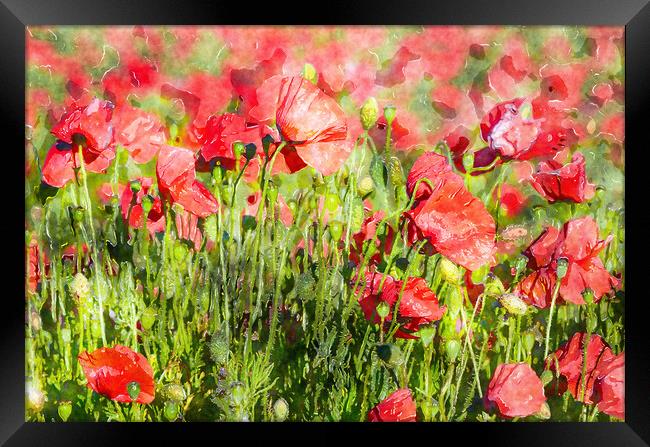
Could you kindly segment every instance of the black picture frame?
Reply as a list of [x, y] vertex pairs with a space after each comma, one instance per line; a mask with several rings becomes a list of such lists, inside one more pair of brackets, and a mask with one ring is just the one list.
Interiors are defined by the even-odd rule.
[[[644, 134], [650, 102], [650, 0], [498, 0], [409, 1], [397, 2], [384, 0], [303, 2], [255, 5], [248, 2], [147, 0], [0, 0], [0, 88], [2, 117], [5, 125], [3, 155], [10, 161], [0, 177], [3, 209], [0, 226], [14, 245], [4, 249], [5, 266], [2, 299], [4, 312], [0, 333], [0, 441], [10, 445], [106, 445], [162, 442], [167, 445], [190, 440], [190, 436], [201, 435], [209, 443], [250, 441], [250, 435], [261, 436], [263, 441], [311, 443], [323, 435], [323, 441], [335, 435], [359, 437], [363, 443], [376, 436], [383, 442], [433, 443], [448, 442], [536, 446], [641, 446], [650, 444], [650, 351], [647, 344], [647, 298], [643, 288], [642, 273], [646, 266], [644, 229], [650, 225], [644, 206], [647, 141]], [[244, 424], [134, 424], [26, 423], [24, 404], [24, 294], [24, 247], [22, 238], [13, 236], [24, 232], [24, 199], [18, 189], [22, 182], [24, 131], [23, 113], [25, 104], [25, 25], [81, 25], [156, 24], [357, 24], [400, 25], [404, 24], [519, 25], [625, 25], [625, 60], [626, 152], [625, 174], [626, 230], [626, 274], [626, 292], [630, 298], [626, 303], [626, 423], [602, 423], [434, 424], [292, 424], [255, 424], [254, 428]]]

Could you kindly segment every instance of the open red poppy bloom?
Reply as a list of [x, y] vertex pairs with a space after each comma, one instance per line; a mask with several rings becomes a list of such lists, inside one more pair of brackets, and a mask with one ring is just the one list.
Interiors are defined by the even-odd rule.
[[538, 166], [537, 173], [533, 174], [531, 181], [532, 186], [545, 198], [551, 203], [560, 200], [566, 200], [580, 203], [593, 197], [595, 192], [594, 185], [589, 183], [586, 177], [585, 170], [585, 161], [584, 156], [578, 152], [574, 154], [571, 162], [563, 165], [552, 159], [545, 162], [541, 162]]
[[87, 381], [87, 386], [96, 392], [116, 401], [127, 403], [133, 401], [128, 391], [128, 386], [131, 382], [135, 382], [139, 385], [140, 391], [135, 401], [144, 404], [150, 403], [154, 400], [155, 392], [155, 384], [153, 378], [153, 370], [145, 357], [125, 346], [117, 345], [113, 347], [102, 347], [90, 353], [85, 351], [79, 354], [78, 359], [84, 371]]
[[542, 381], [528, 364], [523, 363], [499, 364], [496, 369], [489, 384], [485, 400], [485, 404], [488, 409], [495, 405], [502, 416], [510, 418], [515, 417], [525, 417], [539, 412], [546, 401]]
[[[124, 188], [121, 196], [120, 205], [123, 218], [128, 221], [129, 226], [136, 228], [141, 228], [143, 224], [143, 215], [142, 200], [145, 195], [149, 194], [152, 184], [152, 179], [144, 177], [139, 179], [141, 188], [135, 195], [130, 187]], [[147, 230], [152, 234], [156, 232], [163, 232], [165, 229], [165, 217], [162, 208], [162, 203], [160, 197], [155, 197], [153, 203], [152, 207], [147, 216]]]
[[[114, 130], [111, 121], [114, 107], [112, 103], [95, 98], [86, 107], [79, 107], [63, 115], [58, 123], [51, 129], [51, 133], [58, 139], [75, 146], [80, 145], [94, 153], [99, 154], [113, 144], [114, 136]], [[78, 138], [83, 135], [84, 139]]]
[[598, 365], [597, 377], [594, 386], [594, 391], [593, 398], [597, 403], [598, 410], [602, 412], [620, 419], [624, 419], [625, 415], [625, 355], [622, 351], [619, 355], [609, 358], [601, 360]]
[[[598, 334], [592, 334], [587, 349], [586, 371], [584, 377], [582, 373], [584, 344], [586, 333], [575, 333], [568, 342], [563, 345], [554, 353], [550, 354], [546, 360], [546, 364], [550, 370], [558, 372], [562, 377], [558, 390], [560, 394], [568, 390], [576, 400], [590, 404], [595, 403], [592, 397], [594, 384], [598, 377], [601, 362], [610, 362], [615, 357], [611, 349], [603, 339]], [[583, 384], [584, 382], [584, 399], [580, 398]]]
[[[78, 149], [67, 143], [62, 141], [57, 141], [49, 150], [44, 161], [42, 172], [42, 178], [44, 182], [51, 186], [61, 188], [75, 177], [74, 169], [81, 166], [81, 160], [78, 159]], [[112, 146], [99, 153], [94, 152], [87, 148], [82, 148], [82, 156], [85, 169], [89, 172], [98, 173], [103, 173], [109, 166], [112, 160], [115, 156], [115, 148]]]
[[169, 197], [171, 201], [182, 205], [184, 209], [200, 217], [205, 217], [218, 211], [218, 202], [205, 186], [196, 179], [194, 153], [190, 150], [178, 147], [164, 146], [160, 148], [156, 169], [160, 194]]
[[[457, 170], [462, 173], [466, 172], [463, 162], [464, 155], [469, 150], [471, 134], [469, 130], [463, 126], [460, 126], [445, 137], [444, 140], [450, 150], [454, 164]], [[488, 146], [473, 152], [473, 170], [470, 175], [476, 176], [487, 173], [493, 170], [500, 162], [494, 163], [500, 153]]]
[[[348, 129], [344, 113], [335, 100], [330, 97], [309, 81], [301, 77], [289, 77], [282, 80], [277, 103], [276, 124], [282, 137], [287, 143], [287, 152], [281, 152], [284, 157], [295, 156], [305, 164], [311, 166], [324, 175], [329, 175], [337, 171], [348, 157], [352, 149], [352, 143], [347, 139]], [[288, 167], [292, 164], [287, 162]]]
[[416, 405], [409, 388], [403, 388], [394, 392], [372, 409], [368, 414], [368, 422], [416, 422]]
[[115, 119], [116, 123], [116, 142], [125, 147], [129, 152], [132, 158], [138, 163], [146, 163], [153, 159], [158, 152], [161, 146], [165, 144], [167, 139], [165, 128], [158, 118], [151, 114], [143, 110], [125, 104], [118, 108]]
[[382, 254], [387, 254], [391, 252], [394, 239], [394, 231], [389, 225], [385, 225], [383, 233], [377, 236], [378, 225], [385, 217], [385, 212], [381, 210], [374, 213], [363, 221], [360, 231], [356, 233], [352, 236], [353, 242], [350, 253], [350, 259], [357, 264], [361, 264], [364, 251], [364, 242], [374, 239], [376, 250], [372, 255], [368, 261], [370, 265], [380, 263]]
[[518, 98], [513, 100], [500, 103], [493, 107], [480, 123], [481, 135], [491, 148], [495, 150], [506, 160], [512, 159], [525, 160], [535, 157], [552, 155], [574, 143], [576, 139], [575, 133], [569, 128], [565, 128], [562, 124], [563, 115], [549, 107], [545, 99], [539, 98], [529, 102], [523, 98]]
[[[226, 169], [231, 169], [235, 167], [236, 157], [233, 151], [233, 143], [240, 142], [246, 145], [251, 143], [255, 145], [259, 152], [262, 148], [262, 139], [265, 135], [274, 133], [268, 126], [248, 123], [245, 118], [239, 115], [230, 113], [217, 116], [211, 116], [203, 129], [196, 129], [195, 134], [199, 142], [202, 146], [200, 152], [204, 162], [209, 162], [216, 158]], [[242, 168], [246, 161], [246, 157], [243, 152], [239, 157]]]
[[557, 278], [555, 273], [558, 259], [565, 258], [568, 262], [568, 270], [560, 285], [559, 296], [562, 300], [576, 304], [585, 304], [582, 294], [585, 289], [591, 289], [596, 303], [602, 296], [619, 286], [620, 281], [606, 270], [598, 255], [613, 237], [611, 236], [604, 240], [598, 240], [598, 227], [593, 218], [588, 216], [568, 221], [561, 230], [551, 226], [524, 252], [529, 259], [529, 266], [536, 270], [517, 285], [516, 291], [521, 294], [527, 303], [542, 309], [550, 305], [553, 290]]
[[377, 272], [367, 272], [366, 277], [366, 287], [359, 303], [366, 318], [376, 324], [382, 323], [376, 309], [378, 304], [383, 301], [388, 304], [391, 309], [385, 320], [388, 326], [392, 318], [394, 305], [402, 294], [399, 304], [398, 317], [400, 325], [395, 335], [398, 338], [407, 338], [412, 339], [417, 337], [414, 333], [418, 331], [420, 326], [441, 319], [447, 306], [440, 307], [436, 296], [426, 283], [425, 279], [412, 277], [407, 280], [406, 284], [387, 275], [381, 291], [379, 289], [383, 275]]
[[[454, 262], [470, 270], [474, 270], [485, 264], [494, 262], [496, 226], [494, 220], [487, 210], [484, 204], [466, 189], [462, 178], [452, 171], [445, 157], [430, 151], [417, 159], [408, 175], [407, 182], [407, 190], [416, 200], [412, 209], [406, 212], [406, 217], [415, 225], [418, 235], [427, 239], [437, 251]], [[433, 186], [421, 181], [417, 191], [414, 191], [416, 183], [423, 178], [428, 179]]]

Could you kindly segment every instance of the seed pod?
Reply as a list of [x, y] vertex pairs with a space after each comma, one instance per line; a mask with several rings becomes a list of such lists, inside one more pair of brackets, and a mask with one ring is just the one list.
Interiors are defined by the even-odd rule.
[[273, 412], [275, 420], [279, 422], [282, 422], [286, 420], [289, 414], [289, 407], [287, 403], [283, 398], [279, 398], [274, 402], [273, 407]]
[[377, 306], [376, 310], [378, 315], [381, 319], [385, 319], [388, 315], [390, 311], [390, 306], [385, 301], [381, 301]]
[[154, 200], [154, 198], [149, 194], [147, 194], [142, 197], [141, 201], [141, 205], [144, 213], [146, 216], [150, 212], [153, 206]]
[[520, 298], [518, 294], [514, 293], [509, 293], [500, 296], [499, 301], [504, 308], [511, 314], [516, 315], [524, 315], [528, 309], [528, 305]]
[[558, 279], [563, 279], [566, 275], [568, 268], [568, 259], [566, 258], [559, 258], [557, 261], [556, 274]]
[[57, 410], [59, 416], [63, 422], [66, 422], [71, 414], [72, 409], [72, 405], [70, 401], [63, 401], [59, 403]]
[[232, 144], [232, 148], [234, 156], [235, 156], [235, 160], [239, 160], [241, 156], [245, 151], [245, 146], [241, 141], [237, 141]]
[[127, 383], [127, 391], [132, 401], [136, 401], [140, 393], [141, 388], [139, 383], [135, 381], [134, 381]]
[[360, 116], [362, 125], [365, 131], [374, 126], [377, 120], [378, 116], [378, 105], [376, 99], [373, 97], [369, 97], [363, 105], [360, 110]]
[[583, 298], [585, 302], [589, 305], [594, 303], [594, 293], [592, 289], [588, 288], [583, 290], [582, 295]]
[[394, 368], [400, 366], [404, 362], [404, 358], [402, 353], [399, 347], [393, 344], [381, 344], [377, 346], [377, 353], [379, 357], [383, 362], [389, 366]]
[[138, 180], [132, 180], [129, 185], [132, 192], [135, 193], [139, 192], [142, 188], [141, 182]]
[[396, 108], [393, 106], [388, 105], [384, 109], [384, 116], [386, 120], [388, 126], [391, 126], [395, 118], [396, 114]]

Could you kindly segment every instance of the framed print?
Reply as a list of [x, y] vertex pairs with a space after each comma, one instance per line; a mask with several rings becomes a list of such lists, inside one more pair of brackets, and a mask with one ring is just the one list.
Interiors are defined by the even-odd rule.
[[[307, 437], [322, 431], [409, 437], [462, 432], [464, 440], [567, 445], [648, 445], [648, 361], [641, 287], [643, 211], [643, 122], [649, 96], [645, 81], [649, 50], [650, 7], [643, 1], [562, 4], [522, 2], [394, 5], [384, 2], [327, 7], [319, 18], [301, 17], [288, 4], [274, 14], [247, 6], [138, 2], [6, 2], [3, 8], [4, 116], [25, 157], [10, 150], [6, 186], [24, 184], [24, 194], [8, 209], [7, 241], [20, 231], [21, 268], [11, 276], [25, 301], [9, 293], [5, 342], [2, 435], [9, 445], [105, 442], [146, 437], [153, 430], [168, 440], [189, 430], [234, 430], [243, 438], [284, 432], [288, 424]], [[416, 424], [370, 424], [366, 422], [412, 422]]]

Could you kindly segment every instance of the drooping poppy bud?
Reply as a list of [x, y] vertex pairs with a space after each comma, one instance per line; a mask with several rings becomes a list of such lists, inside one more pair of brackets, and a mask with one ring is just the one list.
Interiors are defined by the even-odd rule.
[[373, 97], [369, 97], [363, 105], [360, 110], [360, 115], [362, 126], [365, 130], [372, 128], [376, 124], [378, 116], [378, 105], [376, 99]]

